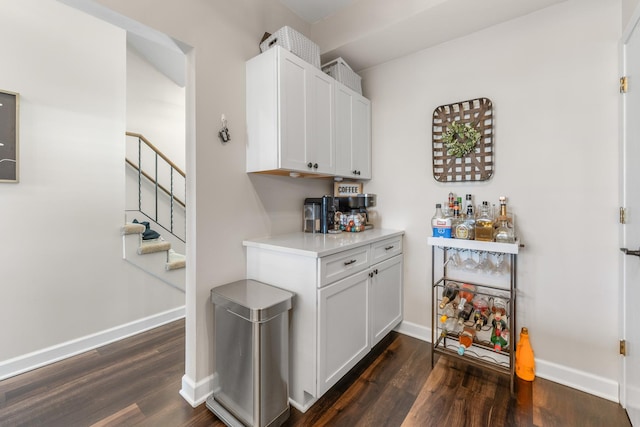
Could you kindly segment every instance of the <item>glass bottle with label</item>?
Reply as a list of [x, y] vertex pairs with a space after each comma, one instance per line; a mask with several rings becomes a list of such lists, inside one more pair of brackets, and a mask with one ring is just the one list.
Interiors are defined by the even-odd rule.
[[483, 201], [482, 205], [480, 207], [478, 215], [475, 222], [475, 240], [484, 241], [493, 241], [494, 235], [494, 224], [489, 205], [487, 201]]
[[512, 222], [507, 214], [506, 197], [502, 196], [498, 199], [500, 200], [500, 213], [498, 217], [496, 222], [497, 226], [495, 230], [494, 238], [496, 242], [509, 243], [513, 243], [515, 240], [515, 235]]
[[449, 282], [443, 289], [442, 294], [442, 299], [439, 305], [440, 309], [444, 309], [446, 305], [454, 300], [458, 294], [458, 284], [453, 282]]
[[475, 220], [472, 206], [468, 204], [466, 214], [457, 224], [454, 229], [455, 238], [462, 239], [473, 240], [475, 237]]
[[442, 212], [442, 206], [438, 203], [436, 206], [436, 210], [434, 215], [432, 218], [432, 237], [440, 237], [451, 238], [451, 218], [445, 216]]
[[464, 220], [461, 215], [461, 213], [460, 206], [458, 201], [454, 201], [453, 214], [451, 225], [452, 229], [452, 237], [457, 238], [459, 238], [456, 231], [458, 227], [462, 224], [463, 224]]
[[459, 334], [459, 346], [457, 351], [460, 356], [464, 355], [466, 349], [470, 347], [473, 343], [476, 332], [473, 328], [469, 327], [464, 327], [463, 331]]

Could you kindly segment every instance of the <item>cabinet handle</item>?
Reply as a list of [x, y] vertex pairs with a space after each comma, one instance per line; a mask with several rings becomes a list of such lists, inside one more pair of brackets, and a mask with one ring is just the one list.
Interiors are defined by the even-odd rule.
[[373, 272], [370, 272], [369, 275], [370, 278], [372, 278], [374, 274]]
[[318, 169], [318, 165], [316, 162], [313, 166], [314, 169]]
[[377, 276], [378, 273], [378, 269], [375, 269], [374, 272]]
[[355, 258], [354, 260], [353, 258], [352, 260], [344, 262], [344, 265], [347, 266], [352, 264], [356, 262]]
[[352, 174], [356, 175], [360, 175], [360, 171], [356, 170], [354, 170], [353, 169]]
[[313, 165], [310, 161], [307, 165], [308, 168], [312, 168], [313, 166]]
[[394, 245], [390, 245], [392, 246], [385, 247], [386, 252], [387, 251], [390, 250], [394, 248]]

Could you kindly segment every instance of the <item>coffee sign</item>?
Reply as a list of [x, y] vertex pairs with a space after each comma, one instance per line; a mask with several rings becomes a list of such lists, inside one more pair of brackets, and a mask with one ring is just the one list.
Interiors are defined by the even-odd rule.
[[343, 197], [354, 196], [358, 194], [363, 194], [363, 184], [355, 182], [347, 182], [343, 181], [334, 183], [334, 197]]

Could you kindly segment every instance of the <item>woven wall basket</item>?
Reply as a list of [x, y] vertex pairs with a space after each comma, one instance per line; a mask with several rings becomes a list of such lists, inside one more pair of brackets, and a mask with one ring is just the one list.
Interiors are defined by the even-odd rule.
[[[434, 111], [432, 125], [433, 163], [433, 174], [436, 181], [443, 182], [483, 181], [491, 178], [494, 168], [493, 123], [492, 102], [487, 97], [438, 106]], [[462, 157], [447, 154], [447, 149], [442, 142], [442, 138], [447, 129], [448, 123], [457, 122], [464, 124], [468, 123], [480, 133], [480, 140], [476, 143], [474, 151]]]

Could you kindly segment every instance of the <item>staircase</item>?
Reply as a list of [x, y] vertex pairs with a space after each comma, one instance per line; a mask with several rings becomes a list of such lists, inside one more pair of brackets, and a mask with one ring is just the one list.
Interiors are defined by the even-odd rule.
[[[123, 241], [123, 258], [132, 264], [173, 287], [185, 291], [185, 276], [186, 258], [184, 254], [173, 249], [175, 247], [184, 252], [184, 244], [169, 234], [166, 239], [161, 235], [158, 239], [143, 240], [143, 234], [146, 229], [145, 225], [127, 220], [121, 230]], [[153, 221], [148, 220], [151, 229], [158, 229]]]
[[141, 134], [127, 133], [127, 140], [133, 142], [130, 146], [134, 151], [128, 150], [126, 162], [127, 166], [127, 199], [124, 225], [121, 229], [123, 240], [123, 259], [172, 287], [185, 291], [185, 269], [186, 265], [185, 248], [186, 233], [185, 231], [186, 205], [184, 201], [185, 174]]

